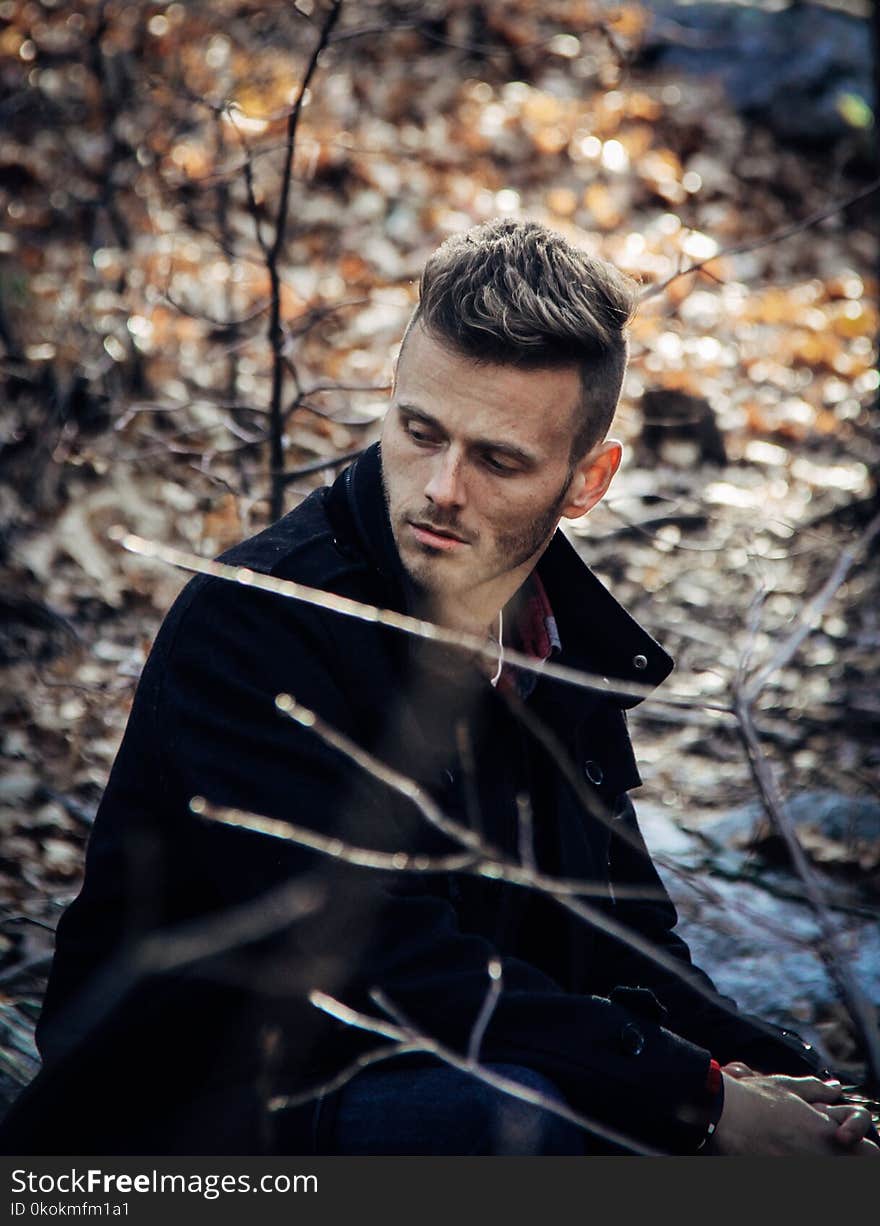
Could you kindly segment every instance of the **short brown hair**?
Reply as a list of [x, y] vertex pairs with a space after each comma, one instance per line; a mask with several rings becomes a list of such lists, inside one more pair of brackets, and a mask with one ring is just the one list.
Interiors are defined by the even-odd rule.
[[420, 299], [404, 335], [419, 321], [435, 338], [474, 360], [534, 368], [577, 365], [581, 371], [583, 418], [572, 444], [572, 462], [607, 434], [619, 397], [627, 360], [626, 326], [632, 316], [636, 299], [635, 284], [610, 265], [575, 248], [563, 236], [538, 223], [499, 218], [450, 237], [429, 258], [420, 281]]

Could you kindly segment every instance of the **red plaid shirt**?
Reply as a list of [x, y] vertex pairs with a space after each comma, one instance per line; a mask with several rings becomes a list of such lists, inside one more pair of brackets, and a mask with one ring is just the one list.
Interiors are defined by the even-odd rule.
[[[544, 586], [538, 574], [533, 571], [527, 582], [526, 598], [511, 637], [518, 650], [533, 657], [540, 663], [544, 663], [553, 655], [561, 652], [561, 642], [556, 621]], [[522, 699], [527, 698], [535, 688], [539, 674], [522, 670], [504, 663], [498, 683], [500, 687], [514, 689]]]

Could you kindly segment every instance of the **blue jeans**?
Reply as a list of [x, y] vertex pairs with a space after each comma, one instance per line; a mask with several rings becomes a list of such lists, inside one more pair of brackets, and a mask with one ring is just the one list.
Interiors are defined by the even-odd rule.
[[[316, 1111], [317, 1152], [344, 1155], [584, 1155], [584, 1131], [549, 1110], [518, 1099], [456, 1069], [446, 1066], [419, 1068], [377, 1068], [364, 1070], [337, 1092], [320, 1101]], [[541, 1074], [517, 1065], [493, 1064], [487, 1068], [553, 1100], [563, 1101], [557, 1088]]]

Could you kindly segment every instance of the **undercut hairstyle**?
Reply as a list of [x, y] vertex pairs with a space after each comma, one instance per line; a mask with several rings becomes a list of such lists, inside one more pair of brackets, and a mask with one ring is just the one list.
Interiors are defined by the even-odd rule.
[[636, 284], [610, 265], [575, 248], [563, 236], [538, 223], [499, 218], [448, 238], [430, 257], [421, 276], [419, 302], [407, 326], [402, 344], [418, 321], [434, 339], [473, 360], [489, 364], [512, 365], [533, 369], [578, 366], [582, 385], [581, 418], [573, 439], [570, 457], [572, 465], [607, 435], [620, 395], [627, 359], [626, 327], [635, 310]]

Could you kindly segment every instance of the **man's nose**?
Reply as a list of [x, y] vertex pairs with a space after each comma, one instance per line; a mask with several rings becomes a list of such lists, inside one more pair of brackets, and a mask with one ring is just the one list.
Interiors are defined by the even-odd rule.
[[451, 447], [443, 448], [434, 458], [430, 479], [425, 488], [425, 494], [429, 501], [441, 508], [463, 507], [465, 501], [464, 458], [462, 454]]

